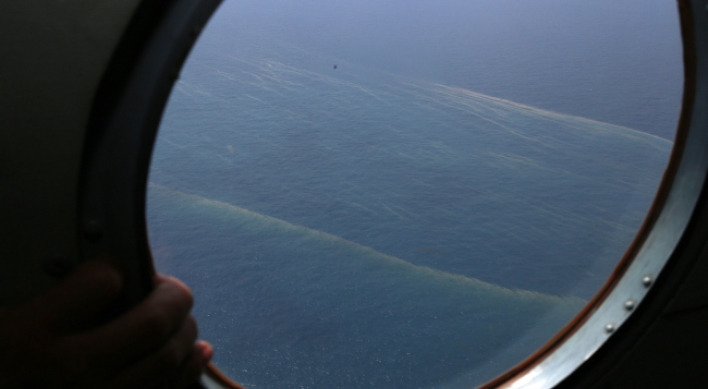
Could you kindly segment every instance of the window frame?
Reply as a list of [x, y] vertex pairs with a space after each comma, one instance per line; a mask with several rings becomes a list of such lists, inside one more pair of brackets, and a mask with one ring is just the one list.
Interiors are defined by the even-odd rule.
[[[112, 58], [96, 94], [85, 140], [80, 183], [80, 209], [81, 253], [86, 259], [106, 250], [132, 260], [120, 264], [126, 276], [126, 290], [113, 311], [114, 315], [137, 303], [151, 290], [154, 271], [148, 242], [145, 218], [145, 199], [150, 157], [162, 114], [181, 67], [203, 27], [222, 0], [176, 0], [172, 1], [144, 0], [136, 12]], [[602, 355], [602, 349], [610, 349], [618, 334], [647, 326], [657, 315], [645, 317], [639, 314], [662, 290], [662, 269], [680, 263], [693, 264], [698, 257], [683, 253], [681, 247], [688, 240], [705, 239], [707, 233], [694, 225], [708, 219], [700, 215], [708, 162], [708, 115], [703, 110], [708, 94], [708, 76], [704, 62], [708, 54], [708, 22], [700, 10], [706, 6], [697, 0], [677, 0], [683, 39], [685, 76], [683, 100], [676, 138], [669, 163], [652, 206], [640, 230], [608, 280], [586, 307], [551, 340], [524, 361], [481, 388], [551, 387], [559, 384]], [[202, 382], [208, 387], [243, 389], [211, 365]]]

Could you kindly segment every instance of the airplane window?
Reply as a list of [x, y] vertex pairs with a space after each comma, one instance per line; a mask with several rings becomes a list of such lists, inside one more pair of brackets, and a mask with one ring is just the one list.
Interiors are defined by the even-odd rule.
[[538, 349], [579, 312], [605, 282], [642, 223], [664, 171], [672, 146], [683, 82], [679, 23], [675, 3], [667, 0], [599, 0], [594, 2], [486, 0], [414, 0], [270, 1], [242, 0], [225, 2], [205, 30], [186, 63], [165, 110], [151, 164], [148, 195], [148, 221], [151, 246], [157, 269], [184, 279], [194, 290], [201, 335], [216, 346], [215, 363], [222, 371], [248, 388], [469, 388], [496, 377]]

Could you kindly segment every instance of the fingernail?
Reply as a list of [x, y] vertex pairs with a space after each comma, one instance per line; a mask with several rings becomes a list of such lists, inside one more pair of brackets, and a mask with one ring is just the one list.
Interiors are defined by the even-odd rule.
[[213, 348], [208, 342], [200, 340], [197, 344], [199, 348], [199, 354], [203, 365], [207, 365], [211, 360], [213, 356], [214, 352]]

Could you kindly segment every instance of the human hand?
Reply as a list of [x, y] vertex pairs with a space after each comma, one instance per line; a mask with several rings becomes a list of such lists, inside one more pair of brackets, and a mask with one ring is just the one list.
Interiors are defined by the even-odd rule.
[[195, 320], [189, 313], [193, 302], [191, 292], [183, 283], [171, 277], [156, 276], [154, 291], [137, 306], [112, 321], [93, 329], [85, 329], [86, 324], [119, 295], [122, 285], [121, 275], [111, 266], [97, 261], [90, 261], [79, 266], [63, 281], [28, 304], [14, 309], [0, 310], [0, 388], [151, 388], [157, 386], [161, 388], [186, 388], [197, 380], [212, 355], [211, 346], [205, 342], [196, 342], [197, 329]]

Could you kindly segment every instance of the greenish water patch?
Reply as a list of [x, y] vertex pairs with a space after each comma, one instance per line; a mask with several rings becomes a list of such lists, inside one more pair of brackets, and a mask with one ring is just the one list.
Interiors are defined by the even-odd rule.
[[[319, 387], [340, 388], [371, 386], [378, 388], [443, 387], [452, 377], [473, 383], [490, 378], [516, 361], [508, 358], [522, 358], [547, 340], [586, 303], [581, 299], [552, 296], [530, 291], [508, 289], [468, 277], [417, 265], [327, 233], [296, 225], [225, 203], [151, 184], [149, 190], [151, 229], [161, 231], [152, 242], [158, 267], [177, 275], [188, 275], [197, 297], [196, 313], [204, 337], [217, 345], [216, 364], [243, 384], [268, 382], [267, 387], [280, 388]], [[525, 334], [534, 330], [533, 337], [518, 344]], [[208, 254], [194, 250], [193, 246], [205, 247]], [[543, 320], [545, 330], [539, 331], [537, 324]], [[190, 245], [169, 244], [182, 241]], [[514, 352], [505, 351], [512, 344]]]

